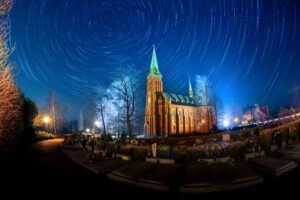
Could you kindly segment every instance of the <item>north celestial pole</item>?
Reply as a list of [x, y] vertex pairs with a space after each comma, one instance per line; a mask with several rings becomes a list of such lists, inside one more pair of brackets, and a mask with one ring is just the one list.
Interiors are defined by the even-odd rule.
[[99, 85], [107, 85], [112, 78], [114, 70], [118, 67], [126, 67], [131, 66], [141, 71], [144, 76], [145, 82], [151, 61], [152, 46], [155, 44], [160, 70], [163, 76], [164, 86], [167, 91], [188, 95], [189, 90], [188, 73], [193, 83], [193, 75], [197, 74], [208, 75], [220, 99], [226, 104], [269, 104], [271, 108], [275, 109], [281, 105], [286, 105], [292, 103], [293, 98], [290, 91], [294, 84], [300, 85], [299, 77], [300, 71], [300, 31], [299, 2], [295, 0], [218, 0], [214, 1], [184, 0], [102, 0], [16, 0], [9, 16], [10, 44], [16, 47], [11, 59], [16, 65], [16, 79], [25, 94], [42, 105], [46, 98], [47, 93], [51, 90], [55, 91], [66, 101], [79, 108], [83, 97], [88, 95]]

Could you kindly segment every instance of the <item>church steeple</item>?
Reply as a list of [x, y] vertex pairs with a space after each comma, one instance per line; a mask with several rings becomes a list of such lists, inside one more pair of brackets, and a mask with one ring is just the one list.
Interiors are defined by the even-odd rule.
[[148, 77], [153, 76], [157, 76], [162, 77], [161, 73], [159, 71], [157, 59], [156, 54], [155, 47], [153, 44], [153, 49], [151, 62], [150, 71]]
[[190, 75], [189, 77], [189, 97], [191, 97], [192, 99], [193, 95], [193, 91], [190, 79]]

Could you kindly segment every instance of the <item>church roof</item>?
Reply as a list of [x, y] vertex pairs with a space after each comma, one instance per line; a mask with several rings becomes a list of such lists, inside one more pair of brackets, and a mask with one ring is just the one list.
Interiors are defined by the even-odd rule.
[[193, 98], [186, 96], [181, 95], [171, 94], [164, 92], [163, 95], [165, 98], [169, 100], [172, 104], [177, 105], [181, 105], [197, 107], [202, 106], [202, 104], [200, 102], [200, 98], [197, 96], [193, 97]]
[[162, 77], [162, 76], [159, 70], [158, 65], [157, 59], [156, 55], [155, 46], [153, 46], [152, 58], [151, 61], [150, 72], [148, 76], [148, 77], [153, 76], [157, 76]]

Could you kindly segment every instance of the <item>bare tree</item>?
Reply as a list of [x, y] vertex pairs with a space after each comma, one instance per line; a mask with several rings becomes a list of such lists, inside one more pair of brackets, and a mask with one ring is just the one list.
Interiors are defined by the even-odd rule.
[[13, 67], [9, 61], [9, 56], [13, 50], [8, 47], [7, 42], [7, 23], [5, 19], [6, 15], [9, 11], [12, 4], [12, 0], [3, 0], [0, 4], [0, 150], [6, 152], [12, 145], [12, 144], [16, 139], [19, 133], [23, 132], [22, 119], [23, 99], [21, 93], [19, 89], [14, 82]]
[[0, 3], [0, 16], [5, 16], [7, 14], [13, 3], [13, 0], [1, 0]]
[[97, 92], [96, 105], [97, 112], [99, 112], [101, 119], [103, 127], [103, 133], [106, 134], [106, 110], [108, 103], [107, 95], [106, 91], [102, 88], [98, 88]]
[[196, 93], [200, 98], [201, 103], [206, 106], [206, 116], [208, 125], [208, 129], [210, 127], [211, 123], [211, 111], [209, 107], [212, 100], [213, 92], [212, 93], [212, 88], [208, 79], [206, 76], [196, 75]]
[[213, 94], [215, 95], [212, 95], [211, 99], [211, 103], [210, 104], [212, 107], [213, 108], [216, 119], [216, 123], [219, 124], [221, 124], [223, 121], [223, 116], [224, 112], [223, 109], [224, 109], [223, 105], [221, 101], [217, 96], [217, 95]]
[[92, 128], [95, 124], [95, 120], [97, 116], [97, 106], [94, 98], [90, 97], [86, 97], [84, 100], [83, 114], [84, 124], [84, 128]]
[[137, 98], [137, 94], [139, 86], [137, 76], [137, 72], [129, 68], [125, 73], [123, 69], [118, 69], [117, 73], [117, 77], [113, 82], [111, 86], [113, 96], [118, 100], [120, 105], [123, 105], [121, 109], [123, 110], [124, 114], [124, 118], [123, 118], [127, 126], [129, 136], [132, 137], [133, 135], [133, 121], [135, 120], [136, 104]]
[[84, 129], [84, 123], [83, 112], [81, 109], [80, 111], [78, 125], [78, 129], [79, 131], [83, 131]]
[[279, 108], [278, 115], [280, 117], [288, 116], [289, 114], [289, 109], [288, 109], [283, 106], [282, 106]]
[[118, 137], [119, 136], [121, 131], [124, 130], [124, 103], [120, 102], [116, 97], [111, 90], [111, 88], [109, 87], [106, 92], [108, 99], [108, 101], [106, 105], [107, 109], [106, 115], [107, 123], [106, 122], [108, 129], [112, 132], [117, 133]]
[[51, 120], [49, 126], [50, 124], [50, 128], [53, 132], [54, 133], [58, 134], [61, 131], [62, 125], [65, 119], [65, 115], [67, 110], [67, 107], [63, 102], [59, 101], [57, 94], [53, 93], [55, 92], [50, 92], [48, 96], [48, 97], [45, 109], [46, 113], [48, 113], [50, 116]]

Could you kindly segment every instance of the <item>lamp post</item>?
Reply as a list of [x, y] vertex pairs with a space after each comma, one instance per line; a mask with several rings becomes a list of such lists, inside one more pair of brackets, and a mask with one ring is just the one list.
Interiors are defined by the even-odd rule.
[[[101, 125], [100, 121], [96, 120], [94, 123], [95, 127], [96, 127], [96, 131], [94, 132], [96, 132], [100, 129], [100, 125]], [[99, 132], [100, 132], [100, 131], [99, 130]]]
[[226, 130], [227, 129], [230, 123], [228, 119], [225, 119], [223, 122], [223, 126]]
[[236, 127], [238, 124], [239, 120], [236, 116], [234, 119], [234, 120]]
[[47, 116], [46, 115], [43, 119], [43, 121], [45, 124], [45, 132], [47, 127], [47, 126], [50, 121], [50, 118]]

